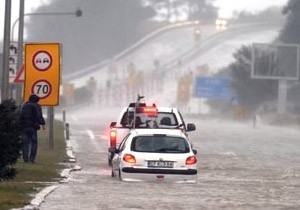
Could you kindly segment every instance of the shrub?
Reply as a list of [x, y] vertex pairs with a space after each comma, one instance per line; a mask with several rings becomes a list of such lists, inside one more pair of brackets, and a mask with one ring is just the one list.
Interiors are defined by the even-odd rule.
[[4, 180], [13, 179], [16, 174], [16, 170], [12, 167], [17, 161], [21, 154], [20, 152], [22, 147], [21, 134], [21, 128], [19, 120], [19, 114], [20, 116], [19, 110], [15, 103], [16, 102], [11, 99], [5, 100], [0, 105], [0, 181]]

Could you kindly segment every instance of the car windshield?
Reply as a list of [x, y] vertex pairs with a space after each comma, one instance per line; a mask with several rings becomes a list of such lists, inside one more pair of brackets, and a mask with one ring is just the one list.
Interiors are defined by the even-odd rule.
[[[135, 127], [138, 128], [173, 128], [179, 125], [177, 121], [174, 113], [164, 112], [159, 112], [154, 116], [149, 115], [142, 113], [137, 113], [135, 116], [136, 120], [135, 123]], [[121, 121], [122, 126], [124, 127], [128, 127], [132, 126], [133, 122], [133, 112], [129, 112], [129, 116], [127, 112], [126, 112], [123, 117]]]
[[174, 137], [163, 135], [156, 135], [154, 136], [141, 136], [135, 137], [132, 141], [131, 145], [131, 149], [132, 151], [141, 152], [162, 153], [188, 153], [190, 150], [186, 139], [179, 137]]

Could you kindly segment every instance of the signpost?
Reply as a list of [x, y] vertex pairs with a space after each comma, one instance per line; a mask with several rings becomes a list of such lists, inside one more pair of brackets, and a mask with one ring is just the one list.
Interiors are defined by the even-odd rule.
[[195, 89], [195, 96], [201, 98], [205, 98], [214, 99], [219, 98], [224, 99], [228, 99], [232, 98], [232, 95], [229, 78], [225, 77], [198, 77], [196, 78]]
[[[0, 72], [1, 72], [3, 72], [3, 68], [2, 70], [3, 64], [3, 55], [4, 54], [0, 53]], [[2, 83], [2, 74], [0, 73], [0, 84]], [[0, 99], [1, 97], [1, 92], [0, 94]], [[1, 89], [1, 85], [0, 85], [0, 89]]]
[[19, 71], [18, 71], [14, 80], [14, 83], [24, 83], [25, 75], [25, 71], [24, 64]]
[[59, 101], [60, 74], [60, 45], [57, 43], [44, 44], [42, 43], [37, 43], [33, 44], [25, 44], [25, 79], [24, 98], [24, 102], [29, 98], [30, 94], [34, 93], [40, 97], [40, 105], [54, 106], [58, 105]]
[[252, 47], [252, 54], [251, 77], [255, 79], [269, 79], [282, 80], [280, 79], [289, 80], [298, 80], [299, 76], [299, 45], [293, 44], [272, 44], [254, 43]]
[[9, 83], [13, 83], [16, 76], [17, 70], [18, 52], [18, 43], [16, 42], [12, 42], [10, 43], [9, 58]]
[[53, 151], [53, 132], [54, 114], [54, 110], [53, 106], [59, 105], [60, 72], [60, 43], [34, 43], [32, 44], [25, 44], [25, 74], [24, 97], [24, 101], [27, 101], [30, 95], [34, 93], [40, 97], [39, 105], [49, 106], [48, 111], [49, 137], [49, 149]]
[[252, 54], [251, 77], [254, 79], [273, 79], [278, 80], [278, 101], [277, 112], [281, 114], [286, 112], [287, 94], [288, 84], [287, 84], [289, 80], [299, 80], [299, 63], [300, 49], [299, 45], [293, 44], [274, 44], [254, 43], [252, 47]]

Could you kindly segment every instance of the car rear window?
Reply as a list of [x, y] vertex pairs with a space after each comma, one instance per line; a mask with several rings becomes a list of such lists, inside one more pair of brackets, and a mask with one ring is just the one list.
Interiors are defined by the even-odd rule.
[[188, 153], [190, 150], [186, 139], [180, 137], [176, 137], [161, 135], [156, 135], [154, 136], [141, 136], [135, 137], [132, 141], [131, 145], [131, 149], [132, 151], [141, 152], [164, 153]]
[[[136, 114], [136, 119], [139, 118], [138, 120], [137, 127], [144, 128], [158, 128], [156, 127], [163, 128], [173, 128], [177, 126], [178, 126], [178, 122], [174, 113], [168, 112], [159, 112], [158, 111], [157, 116], [153, 117], [154, 116], [149, 116], [143, 113], [140, 113]], [[133, 112], [125, 112], [121, 120], [121, 123], [122, 127], [130, 127], [132, 123], [133, 116]]]

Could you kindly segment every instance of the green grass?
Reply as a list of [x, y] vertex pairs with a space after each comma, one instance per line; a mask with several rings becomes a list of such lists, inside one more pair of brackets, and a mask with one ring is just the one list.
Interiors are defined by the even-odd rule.
[[48, 136], [48, 130], [40, 130], [38, 133], [39, 137], [38, 144], [38, 152], [35, 164], [28, 164], [23, 163], [21, 156], [18, 162], [14, 167], [18, 170], [18, 173], [14, 180], [4, 181], [0, 182], [0, 210], [8, 210], [14, 208], [22, 207], [28, 204], [35, 194], [48, 185], [40, 182], [50, 182], [57, 181], [60, 177], [60, 173], [63, 167], [60, 163], [65, 162], [67, 158], [65, 150], [66, 147], [64, 138], [63, 127], [63, 123], [61, 122], [55, 121], [54, 126], [54, 147], [53, 151], [49, 151]]

